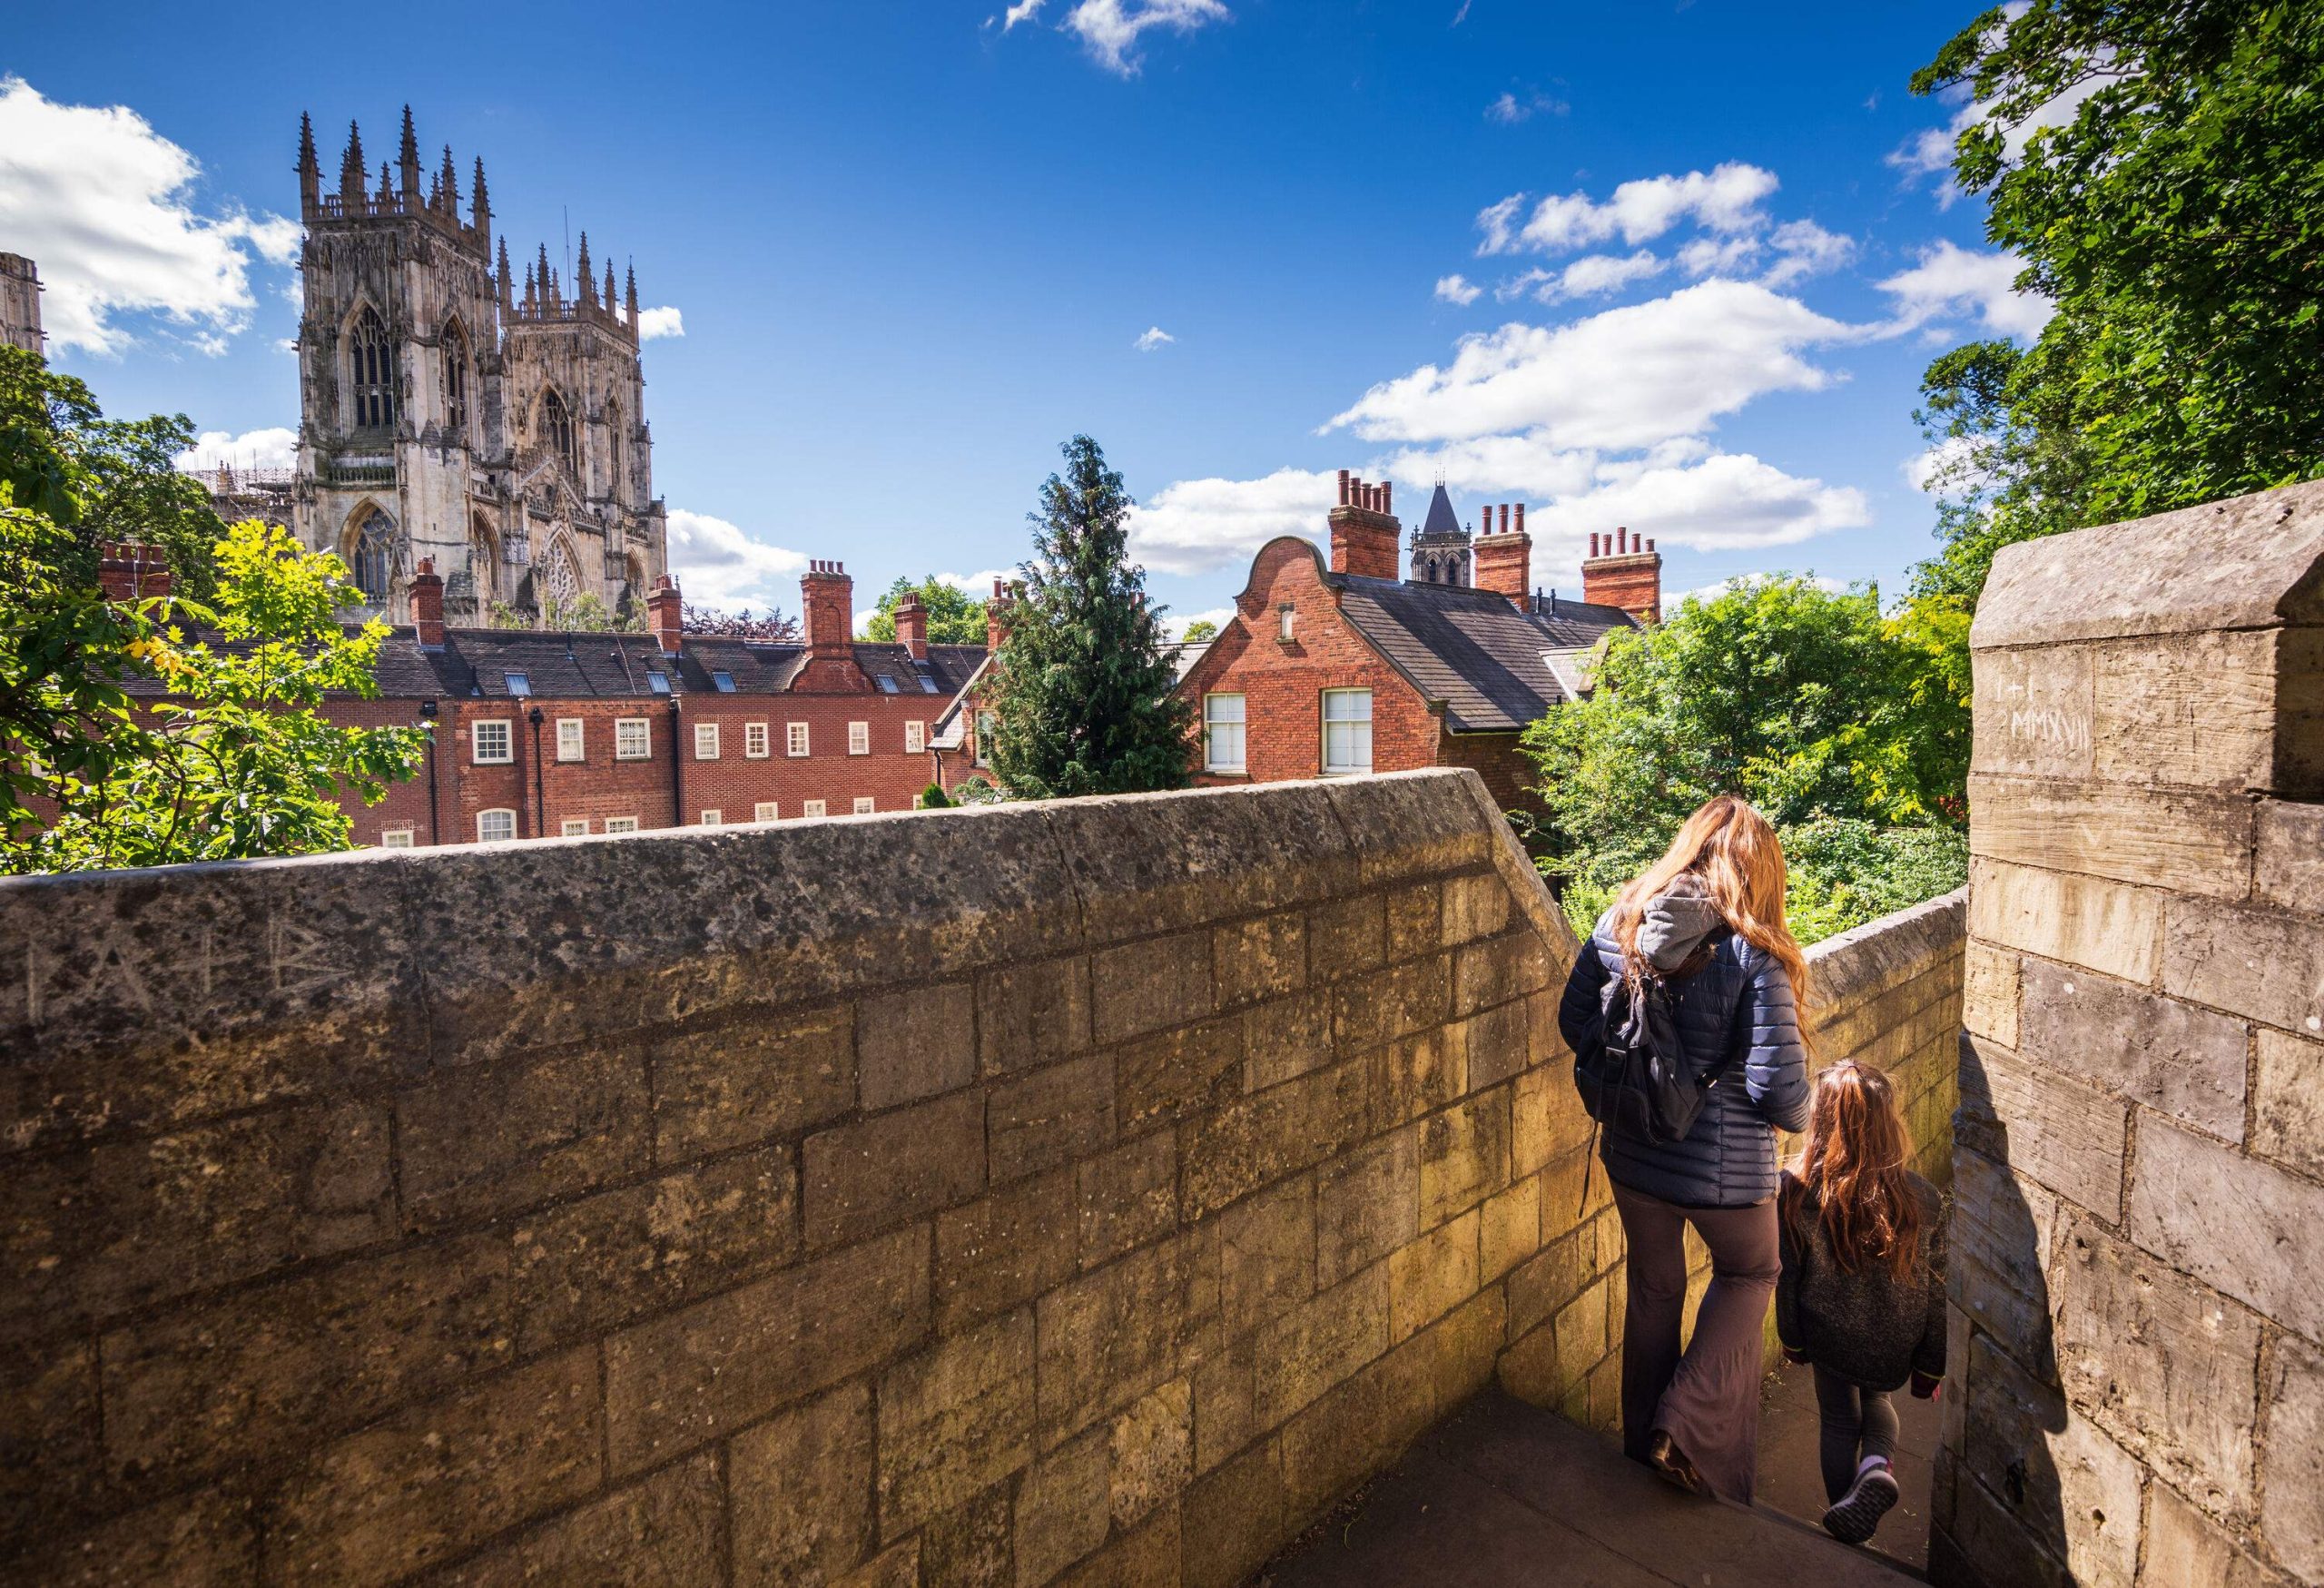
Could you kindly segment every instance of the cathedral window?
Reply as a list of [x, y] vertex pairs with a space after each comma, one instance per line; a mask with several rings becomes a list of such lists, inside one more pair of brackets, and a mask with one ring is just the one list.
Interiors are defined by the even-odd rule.
[[538, 440], [562, 459], [569, 471], [576, 469], [574, 426], [570, 411], [558, 393], [552, 388], [541, 399]]
[[350, 354], [354, 425], [359, 429], [384, 429], [395, 425], [398, 393], [394, 350], [385, 324], [376, 309], [366, 305], [350, 333]]
[[608, 494], [618, 501], [625, 497], [622, 476], [622, 415], [618, 405], [608, 403], [606, 412], [606, 459], [608, 475], [607, 487]]
[[384, 606], [388, 601], [391, 586], [392, 527], [383, 513], [375, 508], [367, 515], [359, 530], [352, 550], [351, 566], [354, 579], [370, 606]]
[[445, 395], [448, 428], [457, 435], [465, 436], [468, 423], [468, 350], [466, 338], [455, 321], [448, 326], [442, 342]]

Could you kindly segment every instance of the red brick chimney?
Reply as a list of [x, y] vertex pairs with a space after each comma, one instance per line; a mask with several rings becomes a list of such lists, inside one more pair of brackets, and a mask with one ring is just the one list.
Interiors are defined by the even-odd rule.
[[100, 587], [105, 600], [125, 603], [168, 597], [172, 589], [172, 576], [162, 550], [157, 547], [133, 542], [103, 542], [100, 547]]
[[445, 645], [445, 626], [443, 613], [443, 579], [435, 572], [433, 558], [421, 558], [409, 587], [409, 605], [418, 644], [425, 650], [440, 650]]
[[1504, 504], [1498, 506], [1498, 528], [1495, 523], [1495, 507], [1488, 506], [1482, 511], [1479, 533], [1472, 542], [1473, 585], [1500, 594], [1523, 608], [1531, 589], [1530, 559], [1530, 538], [1524, 527], [1524, 505], [1515, 503], [1513, 527], [1512, 521], [1512, 505]]
[[1610, 534], [1591, 533], [1588, 557], [1582, 564], [1582, 599], [1588, 603], [1621, 608], [1643, 623], [1659, 623], [1661, 562], [1653, 539], [1636, 537], [1625, 526]]
[[927, 610], [916, 595], [908, 594], [899, 601], [893, 612], [896, 636], [914, 660], [926, 660], [928, 654], [927, 627]]
[[1398, 577], [1401, 528], [1392, 510], [1392, 485], [1367, 484], [1343, 469], [1338, 475], [1338, 504], [1329, 511], [1331, 571], [1394, 581]]
[[852, 579], [838, 560], [812, 560], [802, 579], [802, 601], [807, 660], [852, 659]]
[[675, 656], [680, 653], [683, 630], [683, 601], [679, 587], [667, 574], [658, 577], [647, 600], [649, 631], [665, 656]]
[[1005, 634], [1005, 616], [1014, 597], [1008, 583], [1000, 578], [995, 577], [991, 596], [986, 605], [987, 625], [987, 647], [989, 652], [996, 652], [1000, 648]]

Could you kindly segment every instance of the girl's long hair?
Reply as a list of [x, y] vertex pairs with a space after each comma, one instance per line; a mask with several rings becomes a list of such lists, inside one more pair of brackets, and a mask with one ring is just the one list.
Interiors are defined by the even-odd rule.
[[1644, 974], [1644, 962], [1637, 949], [1637, 937], [1646, 906], [1683, 873], [1699, 874], [1723, 919], [1737, 934], [1783, 966], [1802, 1014], [1801, 1035], [1806, 1041], [1808, 980], [1804, 953], [1787, 923], [1786, 902], [1787, 871], [1777, 832], [1746, 800], [1723, 794], [1703, 804], [1681, 827], [1663, 856], [1624, 888], [1613, 910], [1613, 933], [1623, 958], [1625, 973], [1635, 981]]
[[1909, 1132], [1896, 1107], [1889, 1080], [1878, 1068], [1845, 1060], [1824, 1070], [1816, 1082], [1805, 1146], [1797, 1180], [1787, 1188], [1785, 1216], [1799, 1233], [1810, 1193], [1837, 1267], [1848, 1274], [1886, 1266], [1897, 1279], [1907, 1278], [1919, 1257], [1923, 1210], [1905, 1166], [1913, 1149]]

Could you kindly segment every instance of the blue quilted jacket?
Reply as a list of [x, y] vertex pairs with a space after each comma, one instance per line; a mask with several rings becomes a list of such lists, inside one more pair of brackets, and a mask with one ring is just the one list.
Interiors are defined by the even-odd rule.
[[[1674, 986], [1678, 1026], [1687, 1051], [1701, 1070], [1727, 1066], [1687, 1138], [1676, 1143], [1659, 1144], [1610, 1129], [1601, 1133], [1600, 1156], [1610, 1179], [1623, 1188], [1685, 1207], [1731, 1208], [1767, 1202], [1777, 1193], [1777, 1145], [1771, 1125], [1794, 1132], [1805, 1128], [1810, 1106], [1810, 1085], [1795, 993], [1784, 968], [1738, 936], [1728, 933], [1706, 968]], [[1602, 991], [1622, 971], [1622, 956], [1611, 934], [1610, 912], [1578, 957], [1561, 1002], [1559, 1028], [1577, 1054], [1602, 1041]]]

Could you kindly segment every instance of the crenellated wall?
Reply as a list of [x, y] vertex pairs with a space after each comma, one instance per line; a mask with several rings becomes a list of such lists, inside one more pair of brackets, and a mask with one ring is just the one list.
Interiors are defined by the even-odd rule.
[[1571, 938], [1471, 774], [1434, 773], [1337, 784], [0, 883], [0, 1578], [44, 1583], [511, 1582], [1233, 1583], [1510, 1359], [1584, 1411], [1611, 1412], [1617, 1242], [1608, 1216], [1573, 1232], [1584, 1134], [1551, 1011]]
[[2324, 481], [2009, 547], [1999, 554], [1975, 620], [1971, 912], [1956, 1183], [1954, 1331], [1931, 1564], [1938, 1583], [2155, 1587], [2324, 1581], [2324, 1495], [2314, 1449], [2324, 1415]]

